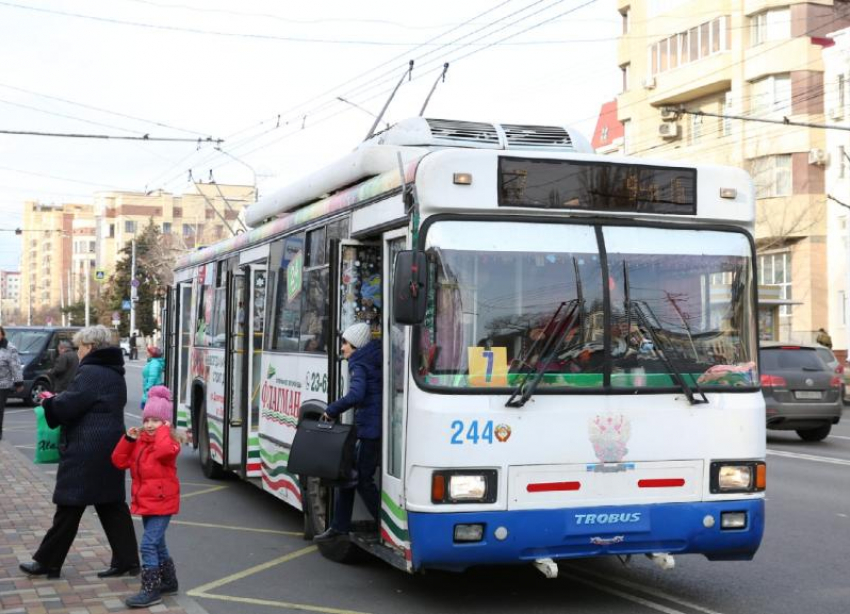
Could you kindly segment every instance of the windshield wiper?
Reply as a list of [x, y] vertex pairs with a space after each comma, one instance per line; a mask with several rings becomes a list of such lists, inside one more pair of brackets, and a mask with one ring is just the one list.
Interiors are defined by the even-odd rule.
[[[522, 407], [530, 399], [543, 377], [546, 370], [561, 349], [564, 341], [581, 317], [580, 299], [573, 299], [567, 302], [562, 302], [543, 329], [545, 340], [543, 347], [540, 353], [541, 359], [531, 366], [534, 370], [525, 374], [506, 403], [506, 407]], [[532, 346], [527, 355], [531, 357], [541, 339], [538, 339]], [[561, 311], [566, 308], [566, 312], [561, 322], [554, 325]], [[534, 379], [529, 382], [533, 375]]]
[[629, 307], [631, 312], [634, 313], [641, 326], [647, 331], [652, 340], [656, 353], [668, 372], [680, 387], [691, 404], [700, 404], [709, 402], [705, 394], [697, 382], [692, 378], [693, 382], [693, 386], [702, 398], [700, 399], [696, 398], [693, 391], [686, 381], [684, 377], [675, 367], [669, 359], [667, 355], [668, 349], [666, 345], [662, 343], [660, 338], [651, 324], [643, 309], [645, 305], [643, 301], [631, 301]]

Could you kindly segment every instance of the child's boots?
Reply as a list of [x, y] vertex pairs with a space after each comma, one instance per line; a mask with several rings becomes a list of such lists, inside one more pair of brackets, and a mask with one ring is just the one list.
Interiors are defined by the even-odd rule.
[[178, 593], [178, 582], [175, 565], [173, 559], [169, 558], [160, 562], [159, 568], [161, 576], [161, 581], [159, 590], [161, 595], [168, 595]]
[[160, 567], [143, 567], [141, 574], [141, 588], [140, 592], [126, 599], [125, 603], [128, 607], [135, 608], [142, 608], [161, 603], [160, 587], [161, 583], [161, 574]]

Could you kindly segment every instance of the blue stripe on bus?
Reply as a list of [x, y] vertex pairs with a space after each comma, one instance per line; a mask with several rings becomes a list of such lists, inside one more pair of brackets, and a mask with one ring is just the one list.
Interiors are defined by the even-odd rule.
[[[414, 569], [433, 568], [459, 571], [473, 565], [520, 563], [542, 558], [577, 558], [616, 554], [669, 553], [673, 554], [700, 553], [712, 560], [750, 560], [758, 549], [764, 531], [764, 499], [734, 501], [615, 506], [567, 509], [445, 513], [407, 512]], [[453, 543], [455, 524], [483, 523], [485, 527], [484, 540], [474, 543]], [[721, 512], [746, 512], [747, 528], [734, 530], [720, 530]], [[507, 537], [500, 541], [494, 535], [500, 526], [507, 530]], [[713, 517], [714, 526], [706, 528], [704, 521], [707, 516]]]

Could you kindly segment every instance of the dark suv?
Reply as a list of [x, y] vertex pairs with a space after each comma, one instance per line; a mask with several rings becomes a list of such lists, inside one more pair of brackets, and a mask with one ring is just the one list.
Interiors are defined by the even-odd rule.
[[22, 393], [14, 392], [9, 398], [22, 398], [27, 404], [34, 405], [40, 392], [53, 389], [53, 385], [48, 372], [53, 368], [58, 352], [58, 345], [61, 340], [71, 341], [73, 336], [80, 328], [46, 327], [6, 327], [5, 331], [10, 343], [17, 349], [23, 368], [24, 387]]
[[806, 441], [820, 441], [827, 437], [833, 424], [839, 423], [842, 410], [842, 378], [821, 359], [815, 346], [775, 343], [761, 345], [760, 360], [761, 384], [767, 410], [767, 428], [778, 430], [795, 430], [799, 437]]

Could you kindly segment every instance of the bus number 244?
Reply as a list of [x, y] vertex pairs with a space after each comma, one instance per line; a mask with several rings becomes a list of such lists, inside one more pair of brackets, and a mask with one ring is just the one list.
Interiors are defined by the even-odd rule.
[[494, 425], [493, 420], [485, 421], [473, 420], [466, 422], [460, 420], [456, 420], [451, 423], [451, 430], [452, 434], [450, 440], [451, 445], [463, 445], [466, 443], [474, 444], [483, 443], [493, 444], [494, 440], [498, 442], [505, 442], [510, 437], [511, 431], [510, 427], [505, 424]]

